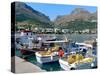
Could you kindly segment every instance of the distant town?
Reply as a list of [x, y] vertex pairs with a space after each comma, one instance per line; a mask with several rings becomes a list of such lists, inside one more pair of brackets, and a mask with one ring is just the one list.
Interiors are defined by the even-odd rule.
[[17, 25], [16, 30], [17, 32], [24, 31], [30, 31], [34, 33], [36, 33], [43, 34], [41, 33], [48, 34], [96, 34], [97, 33], [97, 29], [91, 29], [77, 30], [72, 30], [64, 28], [54, 28], [56, 27], [52, 28], [47, 28], [37, 27], [33, 27], [29, 25], [21, 26], [23, 25]]

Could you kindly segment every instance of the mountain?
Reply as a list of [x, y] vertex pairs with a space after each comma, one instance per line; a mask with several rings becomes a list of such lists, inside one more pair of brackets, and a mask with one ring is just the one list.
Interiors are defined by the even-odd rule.
[[[86, 10], [87, 9], [79, 8], [75, 8], [72, 12], [71, 10], [70, 14], [66, 15], [58, 15], [58, 16], [52, 23], [49, 18], [49, 17], [44, 14], [43, 13], [36, 10], [26, 4], [22, 2], [15, 2], [15, 13], [16, 25], [33, 25], [30, 27], [34, 26], [35, 27], [50, 28], [54, 27], [61, 28], [65, 28], [73, 30], [77, 30], [88, 29], [93, 29], [97, 28], [97, 12], [92, 13]], [[12, 8], [14, 8], [13, 5]]]
[[82, 8], [77, 8], [75, 9], [68, 15], [59, 16], [55, 19], [54, 23], [57, 25], [65, 25], [66, 23], [66, 26], [68, 22], [79, 20], [88, 21], [96, 20], [95, 21], [97, 20], [97, 12], [93, 13], [90, 12]]
[[15, 2], [15, 13], [16, 11], [15, 15], [16, 23], [19, 24], [33, 24], [37, 26], [38, 25], [41, 27], [47, 27], [51, 25], [51, 23], [49, 17], [38, 11], [32, 8], [26, 4], [22, 2]]

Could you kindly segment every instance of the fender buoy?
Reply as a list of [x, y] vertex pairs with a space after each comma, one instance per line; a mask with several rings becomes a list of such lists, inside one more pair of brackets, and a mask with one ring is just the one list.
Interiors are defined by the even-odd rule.
[[64, 51], [63, 50], [59, 50], [58, 55], [60, 56], [58, 57], [63, 57], [64, 55]]

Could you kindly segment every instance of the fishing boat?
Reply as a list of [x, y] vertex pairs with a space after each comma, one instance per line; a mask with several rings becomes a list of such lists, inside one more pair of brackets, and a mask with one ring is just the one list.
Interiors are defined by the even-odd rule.
[[89, 57], [85, 58], [80, 55], [71, 55], [67, 58], [65, 58], [59, 59], [59, 61], [61, 68], [65, 70], [69, 70], [82, 69], [86, 69], [87, 67], [87, 69], [97, 66], [93, 63], [96, 63], [94, 61], [96, 60], [92, 57]]
[[[44, 44], [43, 46], [44, 41], [46, 41], [46, 39], [44, 39], [42, 35], [40, 36], [24, 36], [19, 39], [21, 40], [20, 43], [16, 43], [16, 47], [18, 47], [16, 49], [21, 51], [19, 52], [23, 55], [27, 55], [37, 52], [44, 51], [46, 47], [45, 46]], [[24, 33], [28, 33], [29, 32], [30, 35], [31, 33], [30, 34], [31, 31], [24, 31]], [[47, 40], [50, 41], [53, 39], [56, 39], [51, 37], [52, 38]], [[17, 41], [16, 40], [16, 42], [17, 42]]]
[[37, 62], [42, 63], [40, 64], [51, 62], [58, 61], [59, 57], [58, 54], [54, 53], [49, 54], [45, 53], [44, 55], [38, 52], [36, 52], [36, 56]]
[[47, 63], [57, 61], [59, 60], [58, 51], [60, 46], [55, 43], [62, 43], [67, 42], [69, 41], [61, 40], [59, 41], [46, 41], [43, 43], [48, 44], [49, 44], [49, 48], [48, 50], [46, 46], [47, 51], [40, 52], [36, 52], [35, 54], [36, 56], [37, 62], [42, 63], [40, 64]]
[[[56, 47], [51, 47], [48, 51], [38, 52], [35, 53], [37, 61], [38, 62], [42, 64], [43, 63], [53, 62], [58, 60], [59, 58], [58, 54], [57, 53], [57, 52], [59, 48], [59, 46], [54, 46]], [[45, 50], [47, 50], [46, 48]]]
[[59, 61], [61, 68], [65, 70], [70, 70], [80, 69], [84, 69], [88, 68], [86, 69], [92, 68], [96, 66], [96, 55], [95, 57], [92, 53], [92, 49], [91, 51], [92, 47], [92, 46], [88, 44], [82, 43], [75, 43], [81, 46], [78, 47], [78, 52], [74, 53], [73, 52], [73, 51], [69, 53], [70, 54], [64, 57], [59, 59]]
[[94, 45], [92, 46], [97, 47], [97, 38], [93, 38], [95, 39], [89, 40], [84, 41], [84, 43]]
[[17, 32], [17, 36], [15, 33], [16, 37], [18, 37], [29, 36], [33, 35], [33, 32], [30, 30], [21, 30]]

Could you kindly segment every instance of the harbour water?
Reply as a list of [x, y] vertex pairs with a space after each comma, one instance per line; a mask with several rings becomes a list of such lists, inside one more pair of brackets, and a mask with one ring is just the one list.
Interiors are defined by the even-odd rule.
[[[26, 60], [38, 66], [42, 69], [48, 71], [63, 71], [63, 70], [60, 66], [59, 62], [58, 61], [44, 64], [39, 64], [36, 59], [34, 52], [33, 54], [27, 57]], [[55, 36], [60, 38], [59, 39], [65, 38], [64, 37], [65, 35], [68, 39], [72, 39], [73, 41], [82, 42], [86, 40], [90, 40], [94, 38], [97, 38], [97, 35], [95, 34], [68, 34], [64, 35], [57, 35]], [[20, 50], [16, 50], [16, 55], [20, 57], [21, 55], [22, 54], [18, 51]], [[24, 41], [22, 37], [22, 40], [22, 41], [26, 42], [28, 41], [24, 39]], [[49, 35], [53, 35], [55, 34], [51, 34]], [[46, 35], [47, 35], [47, 34], [46, 33]], [[35, 36], [35, 35], [34, 34], [34, 36]]]
[[[68, 39], [72, 39], [73, 41], [82, 42], [86, 40], [89, 40], [97, 38], [97, 34], [43, 34], [45, 36], [55, 36], [60, 39], [62, 39], [66, 37]], [[15, 34], [17, 38], [18, 37], [20, 36], [20, 33], [17, 33]], [[37, 36], [37, 34], [33, 34], [33, 37]], [[38, 36], [41, 35], [41, 34], [38, 34]], [[31, 36], [30, 34], [29, 36]], [[24, 36], [24, 38], [25, 38], [25, 37]]]

